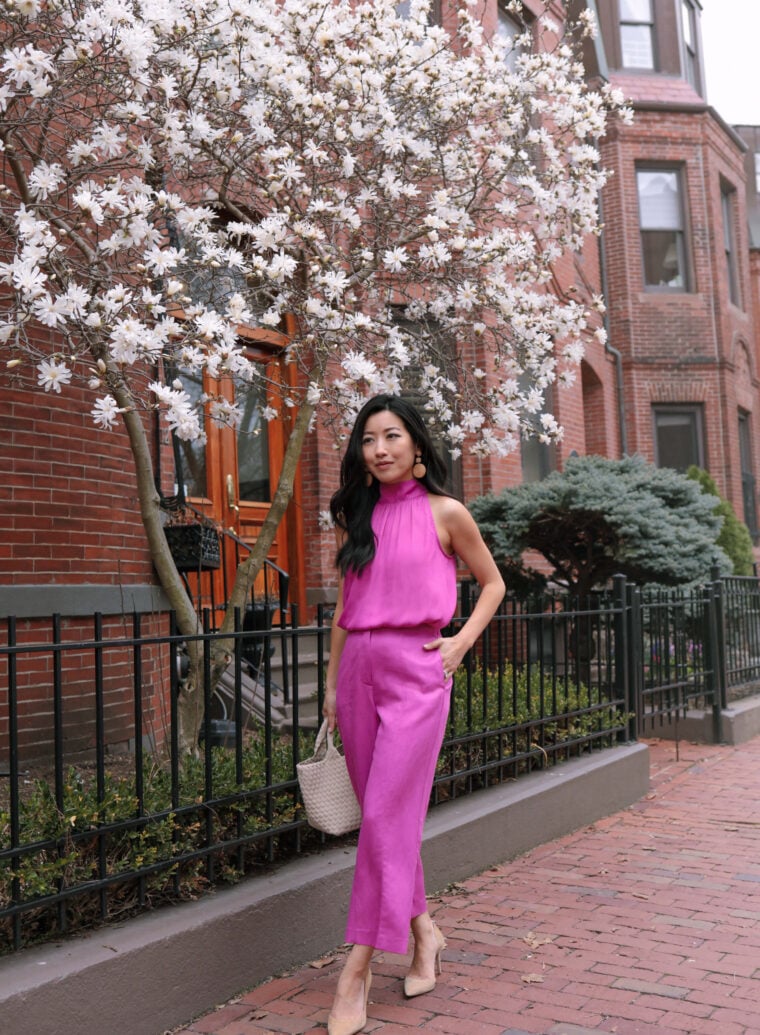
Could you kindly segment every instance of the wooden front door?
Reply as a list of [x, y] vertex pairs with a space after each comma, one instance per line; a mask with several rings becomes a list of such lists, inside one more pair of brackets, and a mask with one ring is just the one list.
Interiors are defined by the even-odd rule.
[[[207, 417], [205, 424], [206, 443], [179, 442], [178, 477], [183, 479], [187, 501], [245, 544], [251, 546], [256, 542], [279, 478], [290, 423], [288, 414], [281, 405], [279, 388], [283, 385], [285, 373], [278, 353], [271, 350], [273, 334], [259, 342], [258, 335], [245, 345], [251, 358], [261, 364], [262, 377], [254, 386], [239, 384], [229, 377], [213, 382], [205, 375], [203, 380], [180, 373], [185, 389], [197, 400], [203, 392], [237, 401], [243, 414], [239, 427], [218, 426]], [[301, 569], [300, 531], [290, 512], [279, 528], [267, 557], [291, 577], [290, 601], [300, 603]], [[224, 543], [224, 563], [220, 570], [202, 579], [202, 585], [196, 588], [204, 605], [220, 607], [224, 604], [234, 580], [238, 557], [244, 559], [246, 549], [227, 536]], [[278, 581], [271, 571], [258, 576], [253, 590], [262, 599], [266, 591], [277, 601]], [[278, 411], [278, 417], [268, 422], [261, 414], [262, 406], [270, 406]]]

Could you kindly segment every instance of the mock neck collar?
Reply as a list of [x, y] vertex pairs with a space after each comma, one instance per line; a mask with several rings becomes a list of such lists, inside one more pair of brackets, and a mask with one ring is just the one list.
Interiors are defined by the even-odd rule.
[[402, 501], [418, 495], [427, 493], [426, 487], [414, 478], [403, 481], [391, 484], [379, 483], [380, 499], [383, 502], [393, 502]]

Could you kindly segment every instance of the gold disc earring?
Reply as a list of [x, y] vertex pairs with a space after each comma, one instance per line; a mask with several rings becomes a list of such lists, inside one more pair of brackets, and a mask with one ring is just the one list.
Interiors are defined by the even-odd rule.
[[422, 458], [420, 454], [415, 455], [415, 462], [412, 471], [413, 477], [419, 480], [424, 478], [427, 470], [425, 465], [422, 462]]

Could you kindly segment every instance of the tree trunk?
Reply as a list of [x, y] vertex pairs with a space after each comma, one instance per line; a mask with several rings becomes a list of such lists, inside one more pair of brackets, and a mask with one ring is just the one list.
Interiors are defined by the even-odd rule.
[[[114, 384], [111, 380], [109, 386], [120, 407], [134, 459], [140, 511], [153, 563], [162, 587], [176, 616], [177, 626], [180, 632], [189, 637], [197, 636], [202, 630], [198, 617], [171, 554], [164, 532], [161, 517], [160, 498], [155, 486], [153, 463], [143, 420], [125, 383]], [[182, 754], [197, 751], [197, 738], [203, 714], [202, 671], [202, 644], [191, 639], [186, 643], [190, 662], [189, 678], [184, 684], [178, 700], [179, 744]]]
[[[146, 533], [152, 560], [162, 587], [176, 616], [178, 631], [191, 638], [203, 632], [202, 627], [170, 551], [163, 530], [159, 495], [155, 486], [153, 464], [144, 424], [129, 390], [120, 378], [117, 384], [111, 378], [109, 386], [121, 409], [134, 460], [141, 517]], [[263, 565], [292, 496], [296, 470], [315, 407], [305, 401], [299, 409], [288, 440], [281, 471], [274, 497], [254, 547], [244, 562], [239, 565], [220, 631], [229, 634], [234, 628], [235, 608], [244, 608], [251, 586]], [[186, 643], [191, 666], [178, 698], [179, 747], [183, 754], [197, 752], [198, 736], [204, 715], [203, 644], [191, 639]], [[234, 651], [234, 640], [228, 638], [214, 640], [211, 647], [211, 682], [213, 687], [227, 667]]]

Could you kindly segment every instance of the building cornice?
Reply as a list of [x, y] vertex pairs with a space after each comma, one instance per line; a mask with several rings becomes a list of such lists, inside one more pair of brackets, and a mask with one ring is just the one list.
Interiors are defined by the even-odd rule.
[[748, 145], [730, 124], [726, 122], [717, 110], [706, 102], [700, 103], [676, 103], [664, 101], [642, 101], [638, 100], [630, 102], [630, 107], [635, 111], [666, 113], [703, 114], [709, 114], [726, 133], [744, 154], [748, 149]]

